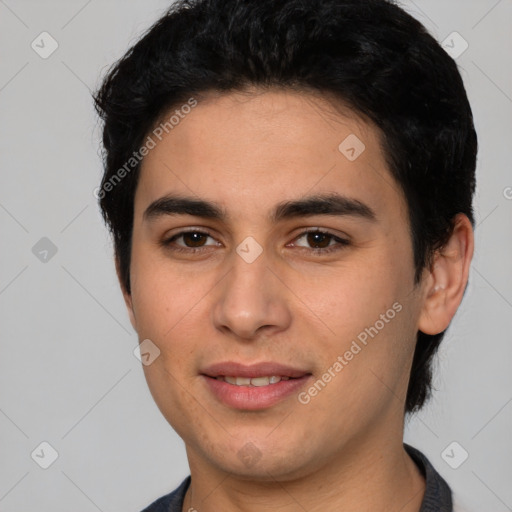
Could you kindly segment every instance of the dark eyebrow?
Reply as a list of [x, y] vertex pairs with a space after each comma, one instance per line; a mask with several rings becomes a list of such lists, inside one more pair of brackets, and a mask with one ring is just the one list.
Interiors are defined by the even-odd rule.
[[144, 212], [143, 219], [149, 221], [165, 215], [189, 215], [211, 219], [221, 220], [225, 220], [227, 216], [224, 210], [212, 202], [186, 197], [172, 196], [167, 195], [156, 200], [149, 205]]
[[[375, 222], [377, 217], [374, 211], [369, 206], [358, 200], [334, 193], [306, 197], [298, 200], [286, 201], [278, 204], [270, 218], [274, 222], [292, 218], [319, 215], [342, 215], [358, 217]], [[188, 197], [172, 196], [168, 195], [156, 200], [149, 205], [143, 215], [144, 220], [152, 220], [165, 215], [188, 215], [210, 219], [225, 221], [229, 215], [220, 206], [212, 202]]]
[[356, 199], [351, 198], [335, 193], [310, 196], [299, 200], [287, 201], [279, 204], [276, 209], [272, 217], [274, 222], [284, 219], [307, 216], [322, 215], [339, 215], [354, 216], [375, 222], [377, 219], [376, 213], [366, 204]]

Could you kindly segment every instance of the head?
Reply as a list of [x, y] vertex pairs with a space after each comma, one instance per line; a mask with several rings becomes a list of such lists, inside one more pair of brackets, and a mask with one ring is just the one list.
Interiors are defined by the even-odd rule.
[[[117, 271], [132, 321], [141, 341], [149, 337], [162, 353], [145, 371], [151, 391], [164, 415], [197, 453], [229, 463], [227, 453], [241, 450], [228, 444], [235, 437], [244, 447], [249, 433], [263, 449], [293, 450], [293, 443], [307, 435], [332, 404], [333, 410], [352, 410], [360, 420], [335, 419], [326, 431], [346, 428], [347, 437], [398, 409], [408, 414], [422, 407], [430, 393], [432, 359], [462, 298], [471, 254], [477, 142], [469, 103], [456, 64], [417, 20], [387, 0], [257, 0], [201, 0], [177, 2], [110, 71], [94, 100], [104, 122], [105, 172], [97, 197], [113, 236]], [[205, 413], [208, 394], [201, 374], [209, 365], [225, 360], [282, 362], [290, 359], [316, 382], [331, 368], [326, 388], [302, 395], [304, 403], [286, 401], [254, 414], [214, 403]], [[305, 422], [287, 448], [278, 434], [272, 443], [267, 433], [279, 416], [299, 409]], [[206, 439], [198, 432], [220, 429], [216, 421], [232, 426], [232, 433]], [[333, 369], [337, 355], [355, 354], [341, 370]], [[309, 465], [322, 448], [318, 446], [305, 458]], [[197, 417], [195, 435], [186, 425]], [[312, 255], [325, 246], [339, 250]], [[242, 257], [245, 250], [256, 256], [251, 262]], [[308, 228], [322, 232], [299, 237]], [[458, 273], [464, 277], [458, 283], [449, 277]], [[464, 243], [466, 257], [459, 258]]]

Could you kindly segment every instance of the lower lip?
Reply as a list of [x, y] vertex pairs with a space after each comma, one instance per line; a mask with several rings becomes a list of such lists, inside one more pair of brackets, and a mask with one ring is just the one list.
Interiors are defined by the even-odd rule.
[[237, 386], [215, 378], [204, 375], [202, 375], [210, 390], [221, 403], [233, 408], [247, 410], [257, 410], [269, 408], [293, 394], [298, 392], [306, 383], [310, 379], [311, 375], [306, 375], [302, 377], [288, 380], [283, 380], [277, 383], [259, 387], [255, 386]]

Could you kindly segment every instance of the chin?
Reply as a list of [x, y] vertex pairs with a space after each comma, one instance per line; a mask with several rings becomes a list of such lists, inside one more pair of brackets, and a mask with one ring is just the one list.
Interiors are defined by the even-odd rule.
[[281, 443], [279, 447], [266, 441], [262, 437], [261, 442], [255, 441], [238, 442], [228, 447], [221, 448], [213, 453], [206, 454], [211, 463], [226, 474], [235, 475], [239, 479], [265, 482], [294, 480], [310, 473], [312, 469], [312, 463], [297, 442], [297, 447], [285, 446]]

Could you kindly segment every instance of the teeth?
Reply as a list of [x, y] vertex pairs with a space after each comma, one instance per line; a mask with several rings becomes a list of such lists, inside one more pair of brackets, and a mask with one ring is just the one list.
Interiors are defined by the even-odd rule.
[[266, 386], [270, 384], [270, 378], [268, 377], [260, 377], [258, 378], [254, 378], [250, 379], [250, 383], [254, 386]]
[[283, 376], [268, 376], [253, 378], [240, 377], [226, 376], [218, 376], [216, 380], [222, 380], [228, 383], [239, 386], [250, 386], [259, 387], [266, 386], [270, 384], [275, 384], [283, 380], [289, 380], [289, 377]]

